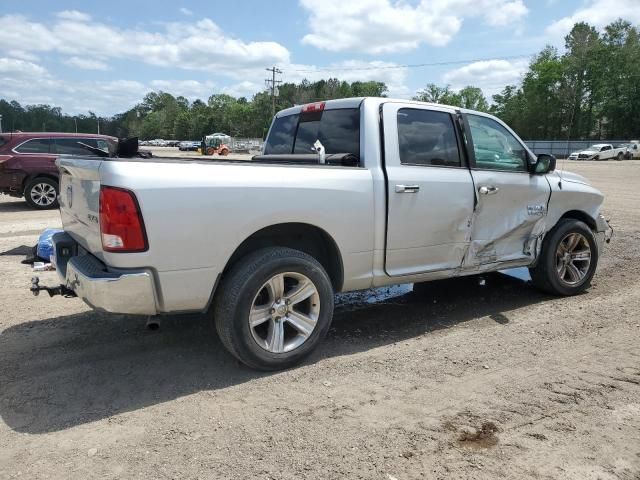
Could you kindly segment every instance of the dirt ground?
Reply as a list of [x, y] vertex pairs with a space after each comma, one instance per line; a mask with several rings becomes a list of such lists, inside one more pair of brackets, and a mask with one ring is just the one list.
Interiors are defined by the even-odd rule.
[[[640, 161], [589, 163], [567, 162], [567, 169], [583, 174], [607, 195], [604, 210], [616, 230], [589, 293], [571, 298], [555, 298], [539, 293], [522, 280], [501, 274], [486, 275], [484, 285], [476, 279], [432, 283], [416, 292], [404, 287], [342, 299], [329, 336], [315, 355], [301, 367], [274, 374], [256, 373], [238, 364], [226, 353], [212, 331], [209, 318], [197, 316], [167, 318], [158, 332], [147, 331], [141, 318], [93, 313], [80, 300], [31, 296], [28, 290], [31, 273], [20, 255], [0, 254], [0, 478], [102, 478], [419, 479], [640, 479]], [[19, 247], [33, 245], [41, 229], [60, 225], [57, 212], [31, 212], [22, 201], [0, 197], [0, 252], [20, 253]]]

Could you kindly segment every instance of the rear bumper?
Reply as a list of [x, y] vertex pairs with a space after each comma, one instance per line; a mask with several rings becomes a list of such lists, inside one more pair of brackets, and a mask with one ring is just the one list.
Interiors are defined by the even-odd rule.
[[54, 256], [57, 271], [63, 285], [74, 291], [77, 296], [94, 309], [114, 313], [141, 315], [157, 315], [156, 299], [153, 276], [150, 272], [143, 270], [135, 270], [117, 271], [110, 269], [97, 258], [90, 254], [81, 254], [77, 244], [67, 233], [58, 233], [53, 236]]

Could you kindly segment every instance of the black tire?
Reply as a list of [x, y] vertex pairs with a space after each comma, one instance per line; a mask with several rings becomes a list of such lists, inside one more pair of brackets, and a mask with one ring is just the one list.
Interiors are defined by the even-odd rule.
[[624, 154], [621, 152], [620, 151], [617, 155], [617, 159], [618, 161], [622, 161], [624, 157]]
[[[334, 306], [334, 294], [330, 279], [323, 267], [316, 259], [300, 251], [283, 247], [271, 247], [258, 250], [239, 260], [223, 278], [215, 298], [213, 312], [216, 329], [222, 342], [229, 352], [242, 362], [252, 368], [262, 370], [277, 370], [289, 368], [299, 363], [313, 351], [325, 336], [331, 324]], [[291, 272], [306, 276], [314, 285], [318, 294], [320, 309], [315, 327], [304, 342], [293, 350], [282, 353], [273, 353], [260, 346], [254, 338], [249, 322], [249, 314], [255, 298], [261, 291], [266, 282], [276, 274]]]
[[599, 161], [600, 159], [601, 158], [597, 155], [593, 157], [594, 162], [595, 161]]
[[[599, 253], [593, 232], [585, 223], [574, 219], [561, 219], [557, 224], [546, 236], [543, 243], [539, 259], [535, 267], [529, 269], [534, 286], [539, 289], [555, 295], [568, 296], [575, 295], [584, 291], [589, 287], [597, 266]], [[557, 259], [556, 254], [559, 244], [570, 233], [580, 233], [588, 243], [591, 253], [591, 261], [584, 277], [574, 285], [570, 285], [561, 279], [556, 266]]]
[[[46, 177], [38, 177], [31, 180], [25, 185], [24, 194], [25, 201], [31, 208], [42, 210], [58, 208], [59, 185], [57, 181]], [[43, 194], [45, 191], [49, 191], [51, 187], [55, 193], [55, 198], [51, 199], [51, 197]]]

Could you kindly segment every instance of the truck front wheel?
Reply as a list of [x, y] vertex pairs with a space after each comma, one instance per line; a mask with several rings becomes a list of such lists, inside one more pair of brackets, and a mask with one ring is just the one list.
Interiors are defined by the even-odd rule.
[[566, 296], [578, 294], [588, 288], [596, 269], [598, 258], [598, 248], [593, 233], [585, 223], [574, 219], [561, 219], [545, 238], [537, 265], [529, 270], [533, 283], [537, 288], [553, 294]]
[[330, 279], [321, 264], [314, 258], [300, 251], [282, 247], [271, 247], [258, 250], [239, 260], [223, 278], [215, 299], [213, 312], [216, 329], [223, 344], [238, 360], [253, 368], [263, 370], [275, 370], [288, 368], [300, 362], [313, 351], [327, 333], [332, 319], [334, 304], [333, 290]]
[[52, 179], [44, 177], [39, 177], [29, 181], [26, 185], [24, 191], [24, 196], [27, 204], [33, 208], [40, 209], [50, 209], [58, 207], [58, 194], [59, 187], [58, 182]]

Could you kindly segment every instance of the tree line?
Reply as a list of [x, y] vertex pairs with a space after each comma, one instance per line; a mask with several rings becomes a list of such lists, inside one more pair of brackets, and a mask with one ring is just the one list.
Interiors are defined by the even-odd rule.
[[[533, 140], [554, 139], [640, 139], [640, 35], [637, 27], [624, 20], [617, 20], [600, 31], [586, 23], [577, 23], [565, 38], [565, 48], [563, 53], [548, 45], [532, 59], [520, 82], [514, 85], [508, 85], [489, 102], [480, 88], [471, 85], [454, 92], [450, 86], [428, 84], [413, 99], [490, 112], [501, 118], [525, 139]], [[99, 124], [101, 133], [120, 137], [137, 136], [143, 139], [198, 139], [209, 133], [222, 132], [238, 137], [264, 137], [271, 121], [272, 103], [270, 91], [258, 92], [250, 99], [222, 94], [212, 94], [206, 101], [198, 100], [191, 102], [183, 97], [160, 91], [147, 94], [142, 101], [126, 112], [109, 117], [100, 117], [92, 113], [74, 116], [63, 114], [60, 108], [47, 105], [21, 105], [15, 101], [0, 100], [0, 112], [5, 130], [80, 132], [96, 132]], [[276, 110], [314, 101], [361, 96], [387, 96], [387, 86], [380, 81], [348, 82], [333, 78], [314, 82], [286, 83], [280, 85], [276, 103]]]
[[[63, 114], [60, 108], [47, 105], [33, 105], [23, 106], [15, 101], [0, 100], [0, 113], [3, 117], [4, 130], [76, 132], [96, 133], [100, 124], [100, 133], [120, 137], [137, 136], [142, 139], [199, 139], [203, 136], [215, 132], [223, 132], [236, 137], [264, 137], [271, 123], [273, 105], [270, 92], [258, 92], [249, 100], [244, 97], [236, 98], [226, 94], [212, 94], [206, 102], [198, 99], [192, 102], [183, 97], [160, 91], [148, 93], [141, 102], [126, 112], [109, 117], [99, 117], [92, 113], [74, 116]], [[349, 82], [330, 79], [311, 82], [304, 80], [298, 84], [286, 83], [279, 85], [279, 94], [276, 98], [276, 111], [295, 105], [319, 100], [365, 96], [386, 96], [387, 88], [384, 83], [375, 81], [359, 82]]]

